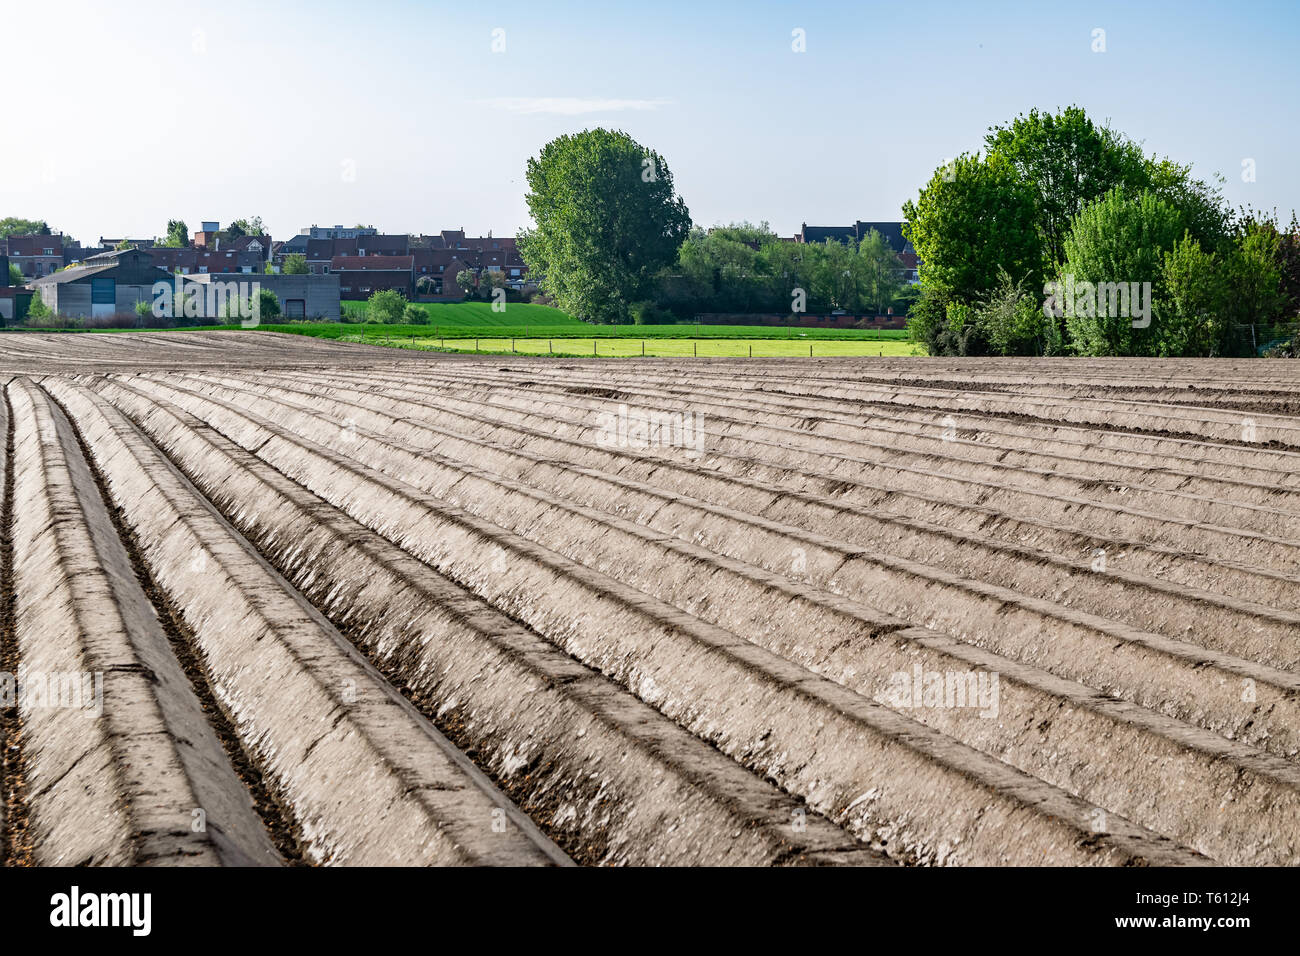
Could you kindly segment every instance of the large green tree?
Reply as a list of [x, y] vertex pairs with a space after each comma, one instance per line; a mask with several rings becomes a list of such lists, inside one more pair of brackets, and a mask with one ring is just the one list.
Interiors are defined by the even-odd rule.
[[1001, 126], [991, 127], [984, 140], [988, 154], [1007, 158], [1023, 181], [1032, 188], [1037, 204], [1036, 221], [1042, 239], [1044, 259], [1049, 265], [1063, 260], [1065, 238], [1072, 220], [1085, 206], [1115, 187], [1139, 190], [1150, 184], [1142, 149], [1108, 127], [1097, 127], [1082, 108], [1072, 106], [1054, 114], [1032, 110]]
[[189, 233], [187, 225], [183, 220], [173, 219], [168, 221], [166, 238], [161, 245], [168, 248], [183, 248], [189, 244]]
[[541, 274], [541, 287], [568, 313], [586, 321], [620, 322], [628, 320], [630, 304], [643, 299], [656, 273], [674, 261], [691, 227], [689, 210], [675, 191], [672, 174], [662, 156], [646, 148], [622, 132], [599, 128], [551, 140], [527, 165], [528, 194], [525, 199], [535, 226], [519, 234], [519, 250], [533, 274]]
[[1161, 330], [1149, 308], [1164, 296], [1164, 258], [1187, 233], [1187, 219], [1180, 210], [1147, 190], [1133, 197], [1116, 188], [1082, 210], [1072, 222], [1064, 244], [1065, 257], [1057, 299], [1076, 350], [1088, 355], [1148, 355], [1160, 353]]
[[1034, 192], [1009, 159], [997, 153], [986, 157], [964, 154], [936, 171], [915, 202], [908, 200], [904, 206], [904, 230], [921, 260], [921, 278], [940, 302], [955, 301], [966, 303], [976, 302], [998, 286], [1003, 271], [1015, 282], [1025, 281], [1031, 285], [1040, 281], [1045, 267], [1044, 252], [1037, 221], [1037, 201]]
[[0, 220], [0, 238], [16, 235], [51, 235], [51, 228], [44, 220], [31, 220], [18, 217], [6, 217]]

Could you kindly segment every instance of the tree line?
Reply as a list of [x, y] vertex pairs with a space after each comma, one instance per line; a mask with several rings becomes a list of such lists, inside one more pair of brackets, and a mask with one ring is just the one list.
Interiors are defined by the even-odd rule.
[[1052, 114], [1034, 110], [988, 132], [981, 152], [964, 154], [936, 170], [916, 200], [904, 204], [905, 231], [921, 259], [922, 294], [910, 312], [909, 329], [934, 354], [1046, 354], [1196, 356], [1251, 354], [1300, 313], [1300, 223], [1280, 224], [1275, 214], [1230, 209], [1222, 195], [1222, 177], [1209, 182], [1195, 177], [1189, 166], [1143, 153], [1140, 145], [1108, 127], [1098, 126], [1077, 106]]
[[789, 313], [801, 311], [884, 311], [891, 307], [905, 309], [909, 299], [898, 258], [879, 232], [849, 243], [801, 244], [779, 239], [766, 225], [742, 222], [707, 230], [694, 225], [664, 157], [621, 132], [597, 128], [553, 139], [528, 164], [526, 201], [535, 226], [518, 234], [520, 252], [544, 290], [564, 311], [587, 322], [668, 322], [700, 312]]

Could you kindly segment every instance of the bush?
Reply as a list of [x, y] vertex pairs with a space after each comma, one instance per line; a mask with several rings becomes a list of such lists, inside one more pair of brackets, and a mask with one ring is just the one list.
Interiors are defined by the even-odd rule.
[[954, 354], [945, 348], [947, 337], [946, 303], [933, 286], [923, 286], [921, 293], [909, 310], [907, 326], [910, 340], [924, 345], [930, 355], [941, 355]]
[[27, 313], [28, 324], [31, 325], [36, 321], [40, 321], [48, 319], [52, 317], [52, 313], [50, 309], [44, 302], [39, 292], [36, 292], [31, 298]]
[[414, 325], [425, 325], [429, 324], [430, 320], [428, 311], [415, 305], [407, 305], [403, 314], [403, 320], [405, 324]]
[[675, 320], [674, 314], [666, 309], [662, 309], [653, 302], [648, 300], [634, 303], [630, 306], [629, 311], [633, 324], [640, 325], [653, 325], [672, 324]]
[[1048, 350], [1047, 329], [1048, 320], [1038, 300], [1024, 291], [1022, 282], [1014, 282], [1003, 269], [999, 275], [999, 284], [979, 305], [976, 325], [994, 353], [1005, 355], [1042, 355]]
[[407, 300], [401, 294], [394, 290], [383, 290], [373, 293], [367, 302], [367, 321], [385, 324], [396, 324], [401, 322], [407, 307]]

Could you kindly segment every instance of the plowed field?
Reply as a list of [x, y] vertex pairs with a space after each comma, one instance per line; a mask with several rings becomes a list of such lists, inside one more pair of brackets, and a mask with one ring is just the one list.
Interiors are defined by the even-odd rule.
[[0, 546], [4, 860], [7, 864], [790, 865], [1298, 865], [1300, 857], [1300, 376], [1289, 361], [834, 359], [596, 360], [464, 357], [390, 350], [261, 332], [0, 337], [3, 533]]

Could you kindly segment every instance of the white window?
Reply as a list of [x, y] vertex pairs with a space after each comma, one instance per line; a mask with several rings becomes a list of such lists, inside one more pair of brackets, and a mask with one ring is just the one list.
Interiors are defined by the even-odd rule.
[[198, 266], [200, 274], [206, 274], [208, 271], [208, 266]]

